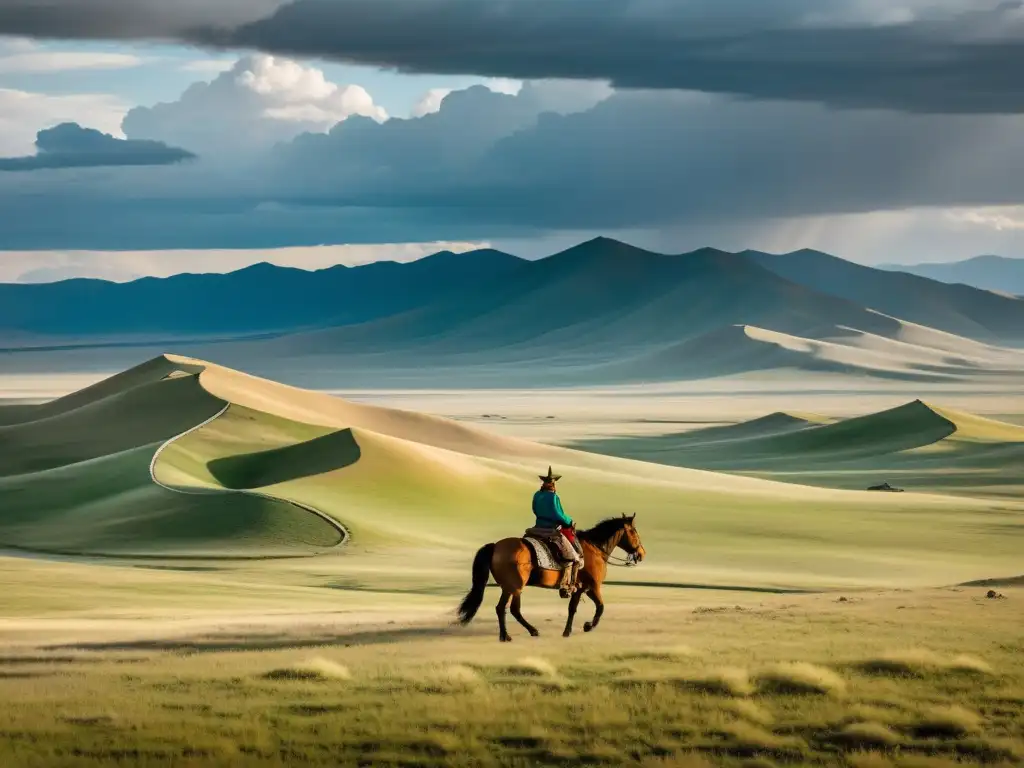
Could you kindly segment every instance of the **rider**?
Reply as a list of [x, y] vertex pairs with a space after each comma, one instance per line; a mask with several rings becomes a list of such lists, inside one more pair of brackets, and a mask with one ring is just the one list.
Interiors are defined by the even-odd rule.
[[565, 560], [572, 564], [563, 577], [560, 589], [563, 596], [567, 596], [575, 583], [582, 558], [576, 539], [573, 520], [564, 512], [554, 483], [562, 477], [553, 473], [550, 465], [547, 475], [539, 476], [543, 486], [534, 494], [532, 505], [533, 512], [536, 517], [536, 528], [549, 529], [558, 533], [553, 537]]

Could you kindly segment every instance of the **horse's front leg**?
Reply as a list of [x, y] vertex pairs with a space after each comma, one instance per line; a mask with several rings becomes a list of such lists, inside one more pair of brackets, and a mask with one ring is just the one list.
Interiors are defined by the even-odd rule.
[[596, 584], [588, 593], [589, 597], [593, 600], [596, 606], [595, 614], [592, 622], [586, 622], [584, 625], [584, 631], [589, 632], [597, 628], [604, 611], [604, 604], [600, 584]]
[[571, 636], [572, 632], [574, 618], [582, 597], [582, 591], [578, 590], [572, 594], [569, 603], [567, 621], [563, 633], [563, 637], [567, 638]]

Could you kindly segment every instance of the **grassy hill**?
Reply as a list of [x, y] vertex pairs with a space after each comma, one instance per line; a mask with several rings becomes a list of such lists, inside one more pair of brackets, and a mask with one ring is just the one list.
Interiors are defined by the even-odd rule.
[[581, 447], [609, 454], [674, 465], [738, 472], [755, 476], [841, 488], [862, 488], [887, 480], [919, 490], [1016, 497], [1020, 493], [1019, 467], [1024, 455], [1024, 427], [917, 401], [886, 411], [822, 424], [778, 414], [735, 425], [661, 436], [629, 437], [580, 443]]
[[[19, 463], [9, 462], [0, 483], [0, 544], [49, 551], [151, 556], [258, 557], [320, 553], [335, 571], [372, 579], [399, 569], [460, 587], [472, 554], [484, 542], [519, 533], [533, 522], [528, 507], [538, 473], [552, 463], [565, 477], [560, 486], [568, 511], [584, 526], [610, 515], [635, 512], [651, 558], [640, 575], [626, 571], [621, 578], [663, 582], [712, 581], [788, 586], [875, 584], [884, 561], [886, 583], [941, 583], [985, 577], [1012, 569], [1020, 549], [1005, 534], [1006, 521], [1024, 518], [1024, 510], [980, 499], [911, 494], [868, 494], [803, 486], [612, 457], [514, 439], [434, 416], [366, 405], [289, 387], [198, 360], [167, 356], [66, 400], [36, 407], [36, 420], [20, 409], [19, 422], [3, 428], [25, 440], [35, 424], [43, 436]], [[811, 433], [833, 434], [834, 450], [851, 451], [851, 439], [868, 452], [871, 432], [883, 428], [894, 446], [922, 446], [949, 427], [944, 416], [923, 414], [914, 412], [874, 420], [874, 425], [824, 424], [797, 417], [778, 417], [731, 431], [710, 433], [704, 446], [795, 440], [814, 452], [822, 440]], [[49, 436], [55, 418], [61, 430], [73, 429], [80, 447], [70, 454]], [[128, 420], [103, 406], [112, 397], [139, 403]], [[970, 422], [970, 435], [1006, 437], [991, 424]], [[110, 422], [89, 443], [89, 415]], [[148, 402], [154, 422], [141, 418]]]

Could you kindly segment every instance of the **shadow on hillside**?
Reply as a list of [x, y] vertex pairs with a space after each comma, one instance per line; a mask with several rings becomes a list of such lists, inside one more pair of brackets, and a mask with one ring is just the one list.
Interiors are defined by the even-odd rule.
[[464, 628], [445, 625], [366, 630], [348, 633], [311, 635], [307, 637], [281, 634], [255, 635], [226, 635], [219, 637], [177, 638], [164, 638], [65, 644], [46, 646], [41, 650], [52, 651], [108, 652], [148, 651], [171, 652], [190, 654], [244, 651], [291, 650], [329, 646], [371, 646], [411, 640], [435, 638], [450, 635], [466, 636], [491, 634], [491, 627], [482, 625], [477, 628]]
[[209, 471], [224, 487], [234, 490], [242, 490], [263, 487], [337, 470], [355, 464], [361, 457], [361, 451], [350, 428], [283, 448], [215, 459], [207, 464]]

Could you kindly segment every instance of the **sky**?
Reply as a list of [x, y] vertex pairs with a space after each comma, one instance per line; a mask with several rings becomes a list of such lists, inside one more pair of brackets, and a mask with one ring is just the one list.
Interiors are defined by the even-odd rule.
[[500, 248], [529, 258], [543, 256], [599, 234], [672, 254], [705, 246], [778, 252], [812, 247], [868, 264], [957, 260], [985, 253], [1024, 257], [1024, 97], [1018, 74], [1024, 61], [1024, 3], [1013, 0], [268, 0], [0, 0], [0, 280], [49, 280], [82, 275], [120, 280], [185, 271], [225, 271], [263, 260], [308, 268], [381, 259], [409, 260], [440, 249]]

